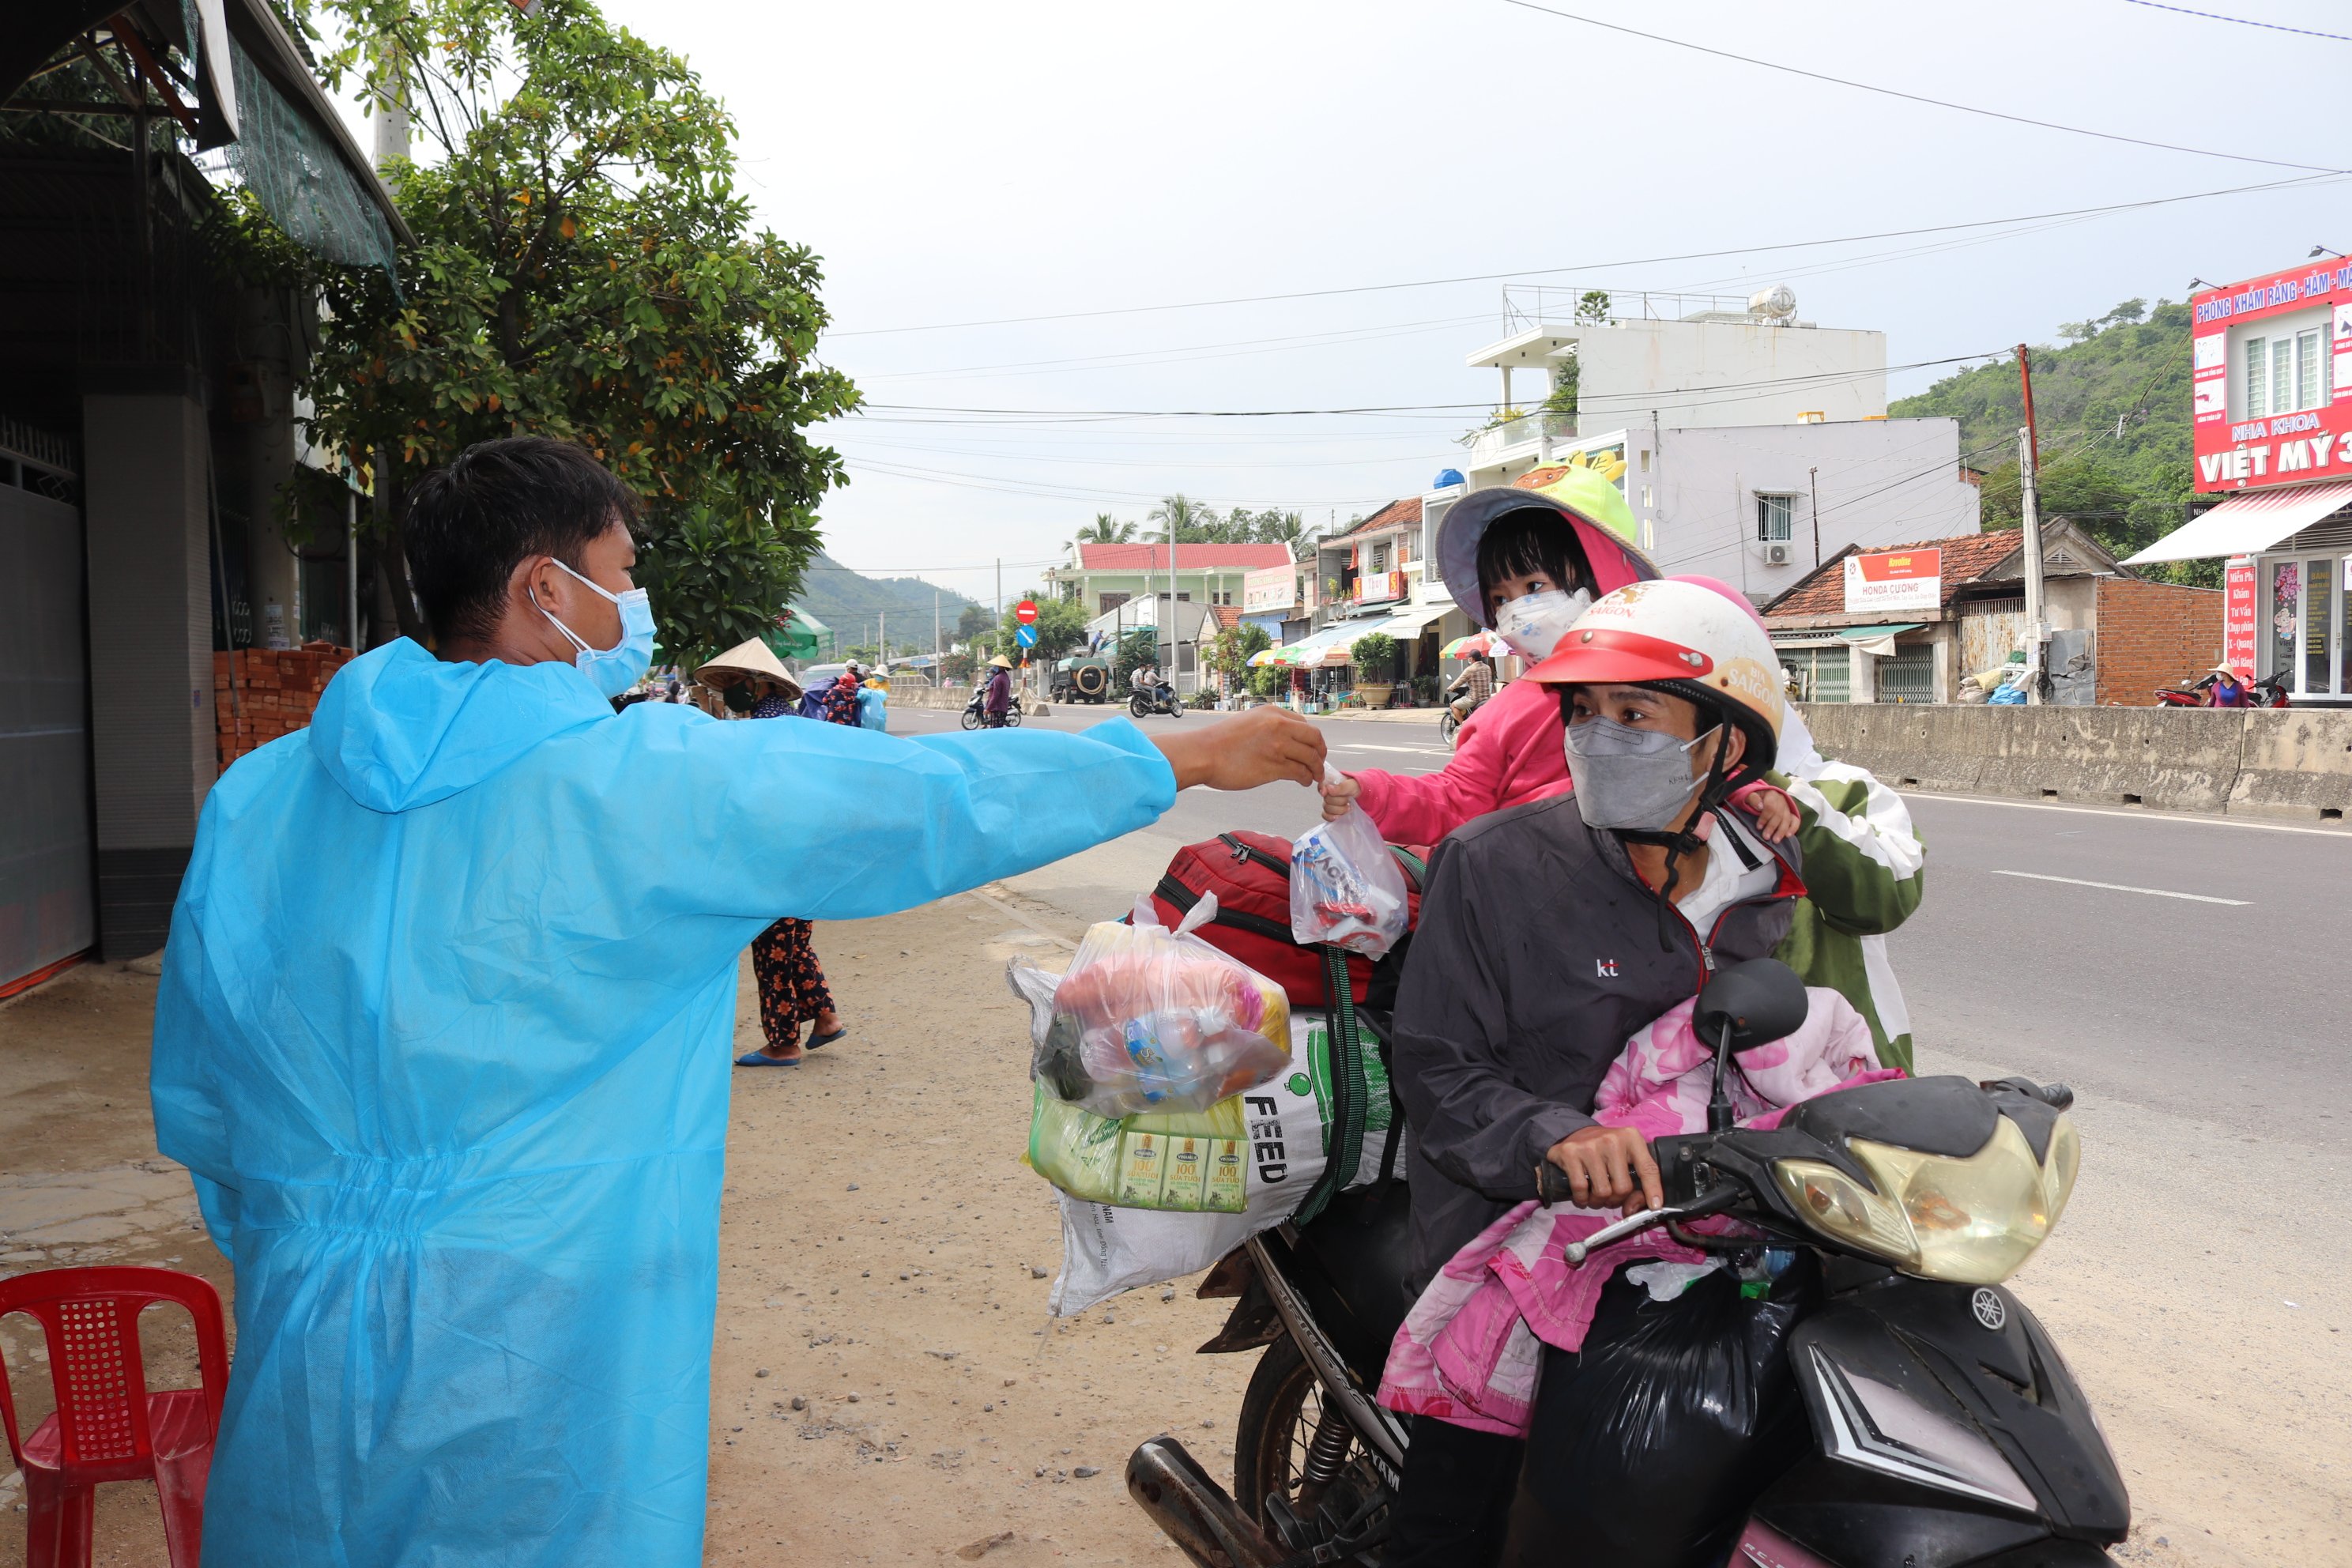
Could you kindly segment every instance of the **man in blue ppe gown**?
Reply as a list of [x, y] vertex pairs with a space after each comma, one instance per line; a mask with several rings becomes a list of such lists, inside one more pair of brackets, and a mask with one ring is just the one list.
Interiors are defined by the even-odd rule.
[[[1153, 821], [1188, 784], [1235, 788], [1320, 776], [1320, 737], [1273, 710], [1152, 742], [1120, 720], [1079, 734], [1034, 731], [902, 739], [840, 725], [719, 723], [679, 704], [609, 705], [646, 668], [652, 623], [629, 579], [634, 498], [580, 447], [528, 437], [479, 447], [417, 488], [406, 526], [408, 559], [440, 657], [404, 639], [352, 662], [328, 688], [311, 727], [245, 758], [212, 789], [173, 919], [156, 1024], [152, 1084], [160, 1147], [192, 1168], [207, 1226], [236, 1268], [237, 1346], [207, 1498], [205, 1562], [215, 1568], [470, 1564], [680, 1568], [700, 1563], [721, 1183], [739, 954], [775, 918], [853, 919], [901, 910], [1067, 855]], [[856, 833], [808, 833], [811, 820], [856, 822]]]

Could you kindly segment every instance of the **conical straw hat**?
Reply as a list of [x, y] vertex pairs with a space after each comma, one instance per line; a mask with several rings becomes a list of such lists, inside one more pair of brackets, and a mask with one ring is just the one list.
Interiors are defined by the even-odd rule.
[[761, 640], [753, 637], [711, 658], [695, 670], [696, 679], [706, 685], [719, 686], [730, 675], [748, 675], [773, 680], [783, 686], [795, 700], [803, 689], [777, 657]]

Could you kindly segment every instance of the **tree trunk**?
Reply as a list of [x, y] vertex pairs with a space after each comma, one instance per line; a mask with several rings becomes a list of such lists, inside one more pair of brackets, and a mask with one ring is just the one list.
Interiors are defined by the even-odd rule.
[[411, 586], [404, 552], [404, 536], [400, 522], [400, 491], [387, 448], [378, 447], [375, 454], [375, 488], [373, 499], [378, 538], [376, 559], [380, 582], [401, 635], [425, 645], [427, 636]]

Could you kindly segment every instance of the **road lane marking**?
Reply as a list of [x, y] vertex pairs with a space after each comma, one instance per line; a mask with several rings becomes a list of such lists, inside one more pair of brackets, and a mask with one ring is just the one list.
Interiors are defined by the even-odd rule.
[[2340, 839], [2352, 838], [2352, 829], [2305, 826], [2206, 815], [2144, 810], [2104, 808], [2044, 802], [1990, 798], [1910, 786], [1900, 790], [1904, 795], [1975, 805], [2098, 816], [2140, 821], [2160, 821], [2250, 830], [2336, 837]]
[[2090, 880], [2058, 876], [1995, 868], [1993, 875], [2029, 879], [2236, 907], [2250, 907], [2252, 901]]
[[1450, 751], [1441, 748], [1386, 745], [1365, 743], [1339, 743], [1329, 748], [1339, 750], [1408, 753], [1428, 755], [1451, 755]]

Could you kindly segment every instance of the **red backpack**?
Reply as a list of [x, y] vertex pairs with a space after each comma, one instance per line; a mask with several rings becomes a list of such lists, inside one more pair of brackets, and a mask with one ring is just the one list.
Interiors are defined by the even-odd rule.
[[[1290, 923], [1290, 843], [1265, 833], [1235, 830], [1178, 850], [1153, 891], [1153, 903], [1164, 924], [1173, 929], [1205, 893], [1215, 893], [1218, 912], [1195, 933], [1282, 987], [1294, 1006], [1321, 1010], [1332, 1006], [1328, 949], [1297, 942]], [[1408, 885], [1408, 931], [1417, 925], [1423, 868], [1418, 858], [1391, 845]], [[1375, 963], [1360, 954], [1344, 954], [1352, 1001], [1362, 1004], [1370, 984]]]

